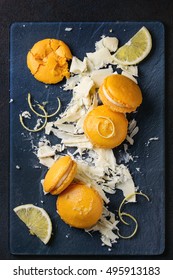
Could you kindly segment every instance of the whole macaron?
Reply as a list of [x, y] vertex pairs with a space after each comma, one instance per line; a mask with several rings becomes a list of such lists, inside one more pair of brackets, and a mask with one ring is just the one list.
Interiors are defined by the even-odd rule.
[[79, 182], [80, 183], [73, 183], [65, 190], [59, 195], [56, 203], [57, 211], [63, 221], [69, 225], [76, 228], [81, 228], [85, 229], [90, 228], [96, 224], [100, 218], [102, 214], [103, 208], [103, 200], [99, 194], [94, 188], [90, 187], [83, 183]]
[[133, 81], [129, 78], [123, 75], [117, 74], [113, 74], [104, 79], [104, 83], [100, 86], [99, 91], [99, 96], [103, 104], [107, 105], [111, 110], [120, 112], [125, 113], [129, 113], [134, 111], [139, 107], [142, 102], [142, 93], [139, 86]]
[[27, 65], [31, 72], [37, 80], [47, 84], [55, 84], [61, 81], [64, 77], [68, 78], [70, 75], [68, 68], [68, 60], [72, 59], [72, 55], [70, 50], [69, 48], [63, 41], [55, 39], [47, 38], [49, 39], [44, 39], [39, 41], [35, 43], [27, 55]]
[[102, 106], [98, 106], [89, 112], [86, 117], [84, 121], [83, 127], [85, 135], [87, 136], [90, 141], [95, 147], [102, 148], [113, 148], [121, 144], [125, 139], [127, 135], [128, 122], [124, 114], [110, 110], [108, 106], [104, 105], [100, 105]]
[[50, 167], [50, 168], [46, 174], [45, 177], [43, 184], [43, 188], [46, 193], [50, 193], [49, 192], [53, 195], [56, 195], [60, 193], [70, 185], [74, 178], [77, 170], [77, 165], [75, 161], [69, 156], [64, 156], [60, 158]]

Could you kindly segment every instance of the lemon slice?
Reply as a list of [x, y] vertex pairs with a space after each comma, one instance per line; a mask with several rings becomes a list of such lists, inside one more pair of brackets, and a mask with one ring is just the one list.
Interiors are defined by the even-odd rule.
[[152, 47], [152, 41], [151, 36], [147, 28], [143, 26], [126, 44], [119, 48], [115, 54], [115, 59], [118, 64], [125, 65], [134, 65], [142, 61], [149, 53]]
[[25, 224], [29, 229], [30, 233], [30, 234], [35, 235], [45, 244], [47, 244], [50, 239], [52, 231], [52, 224], [49, 216], [45, 210], [43, 208], [37, 207], [32, 204], [25, 204], [27, 205], [22, 205], [17, 207], [13, 209], [14, 211], [17, 215]]

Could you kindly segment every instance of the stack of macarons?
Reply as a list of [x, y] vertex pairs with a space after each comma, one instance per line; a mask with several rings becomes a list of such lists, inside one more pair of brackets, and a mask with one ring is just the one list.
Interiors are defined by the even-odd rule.
[[51, 193], [52, 195], [56, 195], [62, 192], [73, 180], [76, 173], [77, 168], [77, 164], [76, 163], [71, 157], [67, 155], [68, 156], [63, 156], [58, 159], [51, 167], [46, 174], [44, 181], [43, 186], [45, 193]]
[[142, 102], [142, 94], [140, 89], [138, 85], [133, 81], [129, 78], [123, 75], [117, 74], [113, 74], [104, 79], [103, 83], [100, 87], [98, 92], [103, 105], [97, 107], [89, 112], [85, 118], [83, 128], [86, 135], [90, 141], [95, 147], [102, 148], [113, 148], [118, 146], [125, 140], [127, 133], [128, 126], [128, 122], [125, 113], [129, 113], [135, 111], [139, 107]]
[[124, 113], [129, 113], [134, 111], [139, 107], [142, 102], [142, 95], [141, 91], [139, 87], [134, 81], [127, 77], [123, 75], [118, 74], [114, 74], [107, 77], [99, 89], [99, 96], [102, 102], [106, 105], [113, 111]]
[[69, 225], [73, 227], [86, 229], [91, 227], [97, 223], [101, 216], [103, 211], [103, 201], [101, 197], [97, 191], [92, 187], [90, 187], [82, 182], [73, 182], [77, 171], [77, 164], [70, 156], [66, 155], [67, 156], [60, 157], [50, 168], [47, 172], [43, 184], [43, 188], [46, 193], [50, 193], [53, 195], [58, 195], [56, 205], [57, 211], [63, 221]]

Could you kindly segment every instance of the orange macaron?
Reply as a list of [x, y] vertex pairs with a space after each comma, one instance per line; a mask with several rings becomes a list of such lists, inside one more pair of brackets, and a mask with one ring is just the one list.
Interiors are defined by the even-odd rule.
[[96, 224], [100, 218], [102, 214], [103, 208], [103, 201], [98, 192], [94, 188], [90, 187], [83, 183], [79, 182], [77, 183], [73, 183], [59, 195], [57, 201], [56, 205], [57, 211], [63, 221], [69, 225], [76, 228], [81, 228], [85, 229], [90, 228]]
[[69, 78], [70, 74], [68, 68], [68, 61], [72, 59], [72, 55], [70, 50], [69, 48], [63, 41], [55, 39], [46, 39], [39, 41], [34, 44], [34, 45], [28, 53], [27, 56], [27, 65], [31, 72], [37, 80], [47, 84], [55, 84], [59, 82], [65, 77]]
[[103, 104], [107, 105], [111, 110], [120, 112], [125, 113], [129, 113], [134, 111], [139, 107], [142, 102], [142, 94], [140, 89], [138, 85], [133, 81], [129, 78], [123, 75], [117, 74], [113, 74], [104, 79], [104, 83], [100, 86], [99, 91], [99, 96]]
[[124, 114], [110, 110], [108, 106], [104, 105], [100, 105], [102, 106], [98, 106], [89, 112], [86, 117], [84, 121], [83, 127], [85, 135], [87, 136], [90, 141], [95, 147], [102, 148], [113, 148], [121, 144], [125, 139], [127, 135], [128, 122]]
[[50, 193], [49, 192], [53, 195], [56, 195], [62, 192], [62, 191], [68, 187], [73, 180], [77, 171], [77, 165], [75, 161], [69, 156], [63, 156], [57, 160], [50, 168], [46, 174], [45, 177], [43, 184], [43, 188], [46, 193]]

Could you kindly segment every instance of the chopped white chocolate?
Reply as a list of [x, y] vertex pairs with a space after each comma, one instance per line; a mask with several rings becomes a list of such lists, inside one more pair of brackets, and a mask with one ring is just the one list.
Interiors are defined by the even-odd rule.
[[66, 26], [65, 31], [69, 32], [72, 31], [73, 28], [69, 27], [67, 27]]
[[112, 61], [112, 57], [108, 49], [106, 48], [102, 48], [97, 51], [93, 53], [87, 53], [87, 56], [90, 61], [91, 61], [95, 68], [96, 69], [102, 68], [103, 67], [111, 63]]
[[16, 169], [20, 170], [22, 168], [18, 165], [16, 165]]
[[76, 57], [74, 56], [73, 56], [70, 68], [70, 72], [76, 74], [82, 73], [83, 72], [87, 70], [86, 60], [82, 61]]
[[23, 111], [21, 115], [22, 115], [23, 118], [26, 118], [31, 119], [31, 115], [30, 112], [26, 111]]
[[136, 79], [129, 73], [125, 71], [121, 71], [123, 72], [121, 74], [132, 80], [137, 84], [138, 83], [137, 80], [138, 79]]
[[128, 129], [129, 133], [133, 133], [132, 132], [136, 126], [137, 124], [136, 120], [135, 119], [131, 119], [133, 120], [129, 121]]
[[106, 69], [101, 69], [92, 71], [91, 74], [91, 79], [94, 81], [96, 88], [99, 88], [103, 82], [105, 78], [113, 73], [113, 69], [114, 68], [110, 67]]
[[118, 39], [115, 37], [107, 37], [109, 36], [102, 38], [100, 41], [96, 42], [95, 46], [96, 48], [96, 50], [98, 50], [104, 47], [108, 49], [111, 52], [115, 52], [117, 50], [118, 46]]
[[43, 122], [41, 118], [38, 118], [36, 124], [34, 128], [34, 130], [36, 130], [40, 127]]
[[104, 207], [103, 214], [101, 218], [97, 223], [96, 225], [86, 231], [86, 232], [99, 231], [101, 235], [101, 239], [104, 245], [111, 247], [112, 247], [112, 244], [117, 242], [117, 240], [119, 237], [118, 235], [113, 232], [118, 229], [117, 226], [118, 222], [115, 218], [115, 216], [112, 212], [108, 211], [108, 209]]
[[73, 90], [74, 96], [74, 98], [79, 98], [80, 95], [80, 98], [85, 97], [87, 97], [89, 94], [91, 90], [94, 85], [93, 80], [89, 77], [85, 76], [81, 78], [80, 83], [76, 86], [75, 86]]
[[46, 145], [44, 146], [39, 147], [37, 153], [37, 157], [40, 158], [51, 157], [55, 155], [55, 152], [53, 148], [49, 146]]
[[[134, 182], [130, 173], [127, 167], [124, 166], [124, 168], [122, 170], [124, 174], [123, 173], [124, 177], [124, 182], [122, 179], [122, 182], [119, 182], [116, 187], [119, 189], [121, 189], [123, 191], [124, 197], [126, 197], [131, 194], [135, 192], [136, 190], [134, 183]], [[134, 202], [136, 201], [136, 197], [135, 195], [133, 196], [129, 199], [129, 202]]]
[[48, 158], [40, 158], [40, 161], [39, 162], [43, 165], [49, 168], [53, 165], [54, 161], [54, 159], [50, 157], [46, 157]]
[[123, 70], [125, 72], [132, 75], [133, 76], [139, 77], [138, 76], [138, 66], [132, 66], [134, 65], [129, 66], [123, 65], [117, 65], [117, 68], [119, 68]]
[[47, 122], [46, 126], [45, 127], [45, 134], [49, 135], [51, 131], [52, 125], [53, 127], [53, 122]]
[[136, 126], [131, 133], [130, 136], [132, 138], [138, 133], [139, 129], [139, 128], [140, 127]]
[[134, 143], [134, 139], [132, 138], [128, 135], [126, 136], [126, 140], [130, 143], [128, 144], [133, 145]]
[[68, 79], [66, 81], [65, 85], [63, 86], [63, 90], [67, 91], [68, 90], [73, 90], [74, 87], [80, 82], [81, 76], [79, 75], [74, 75], [76, 76], [72, 76]]

